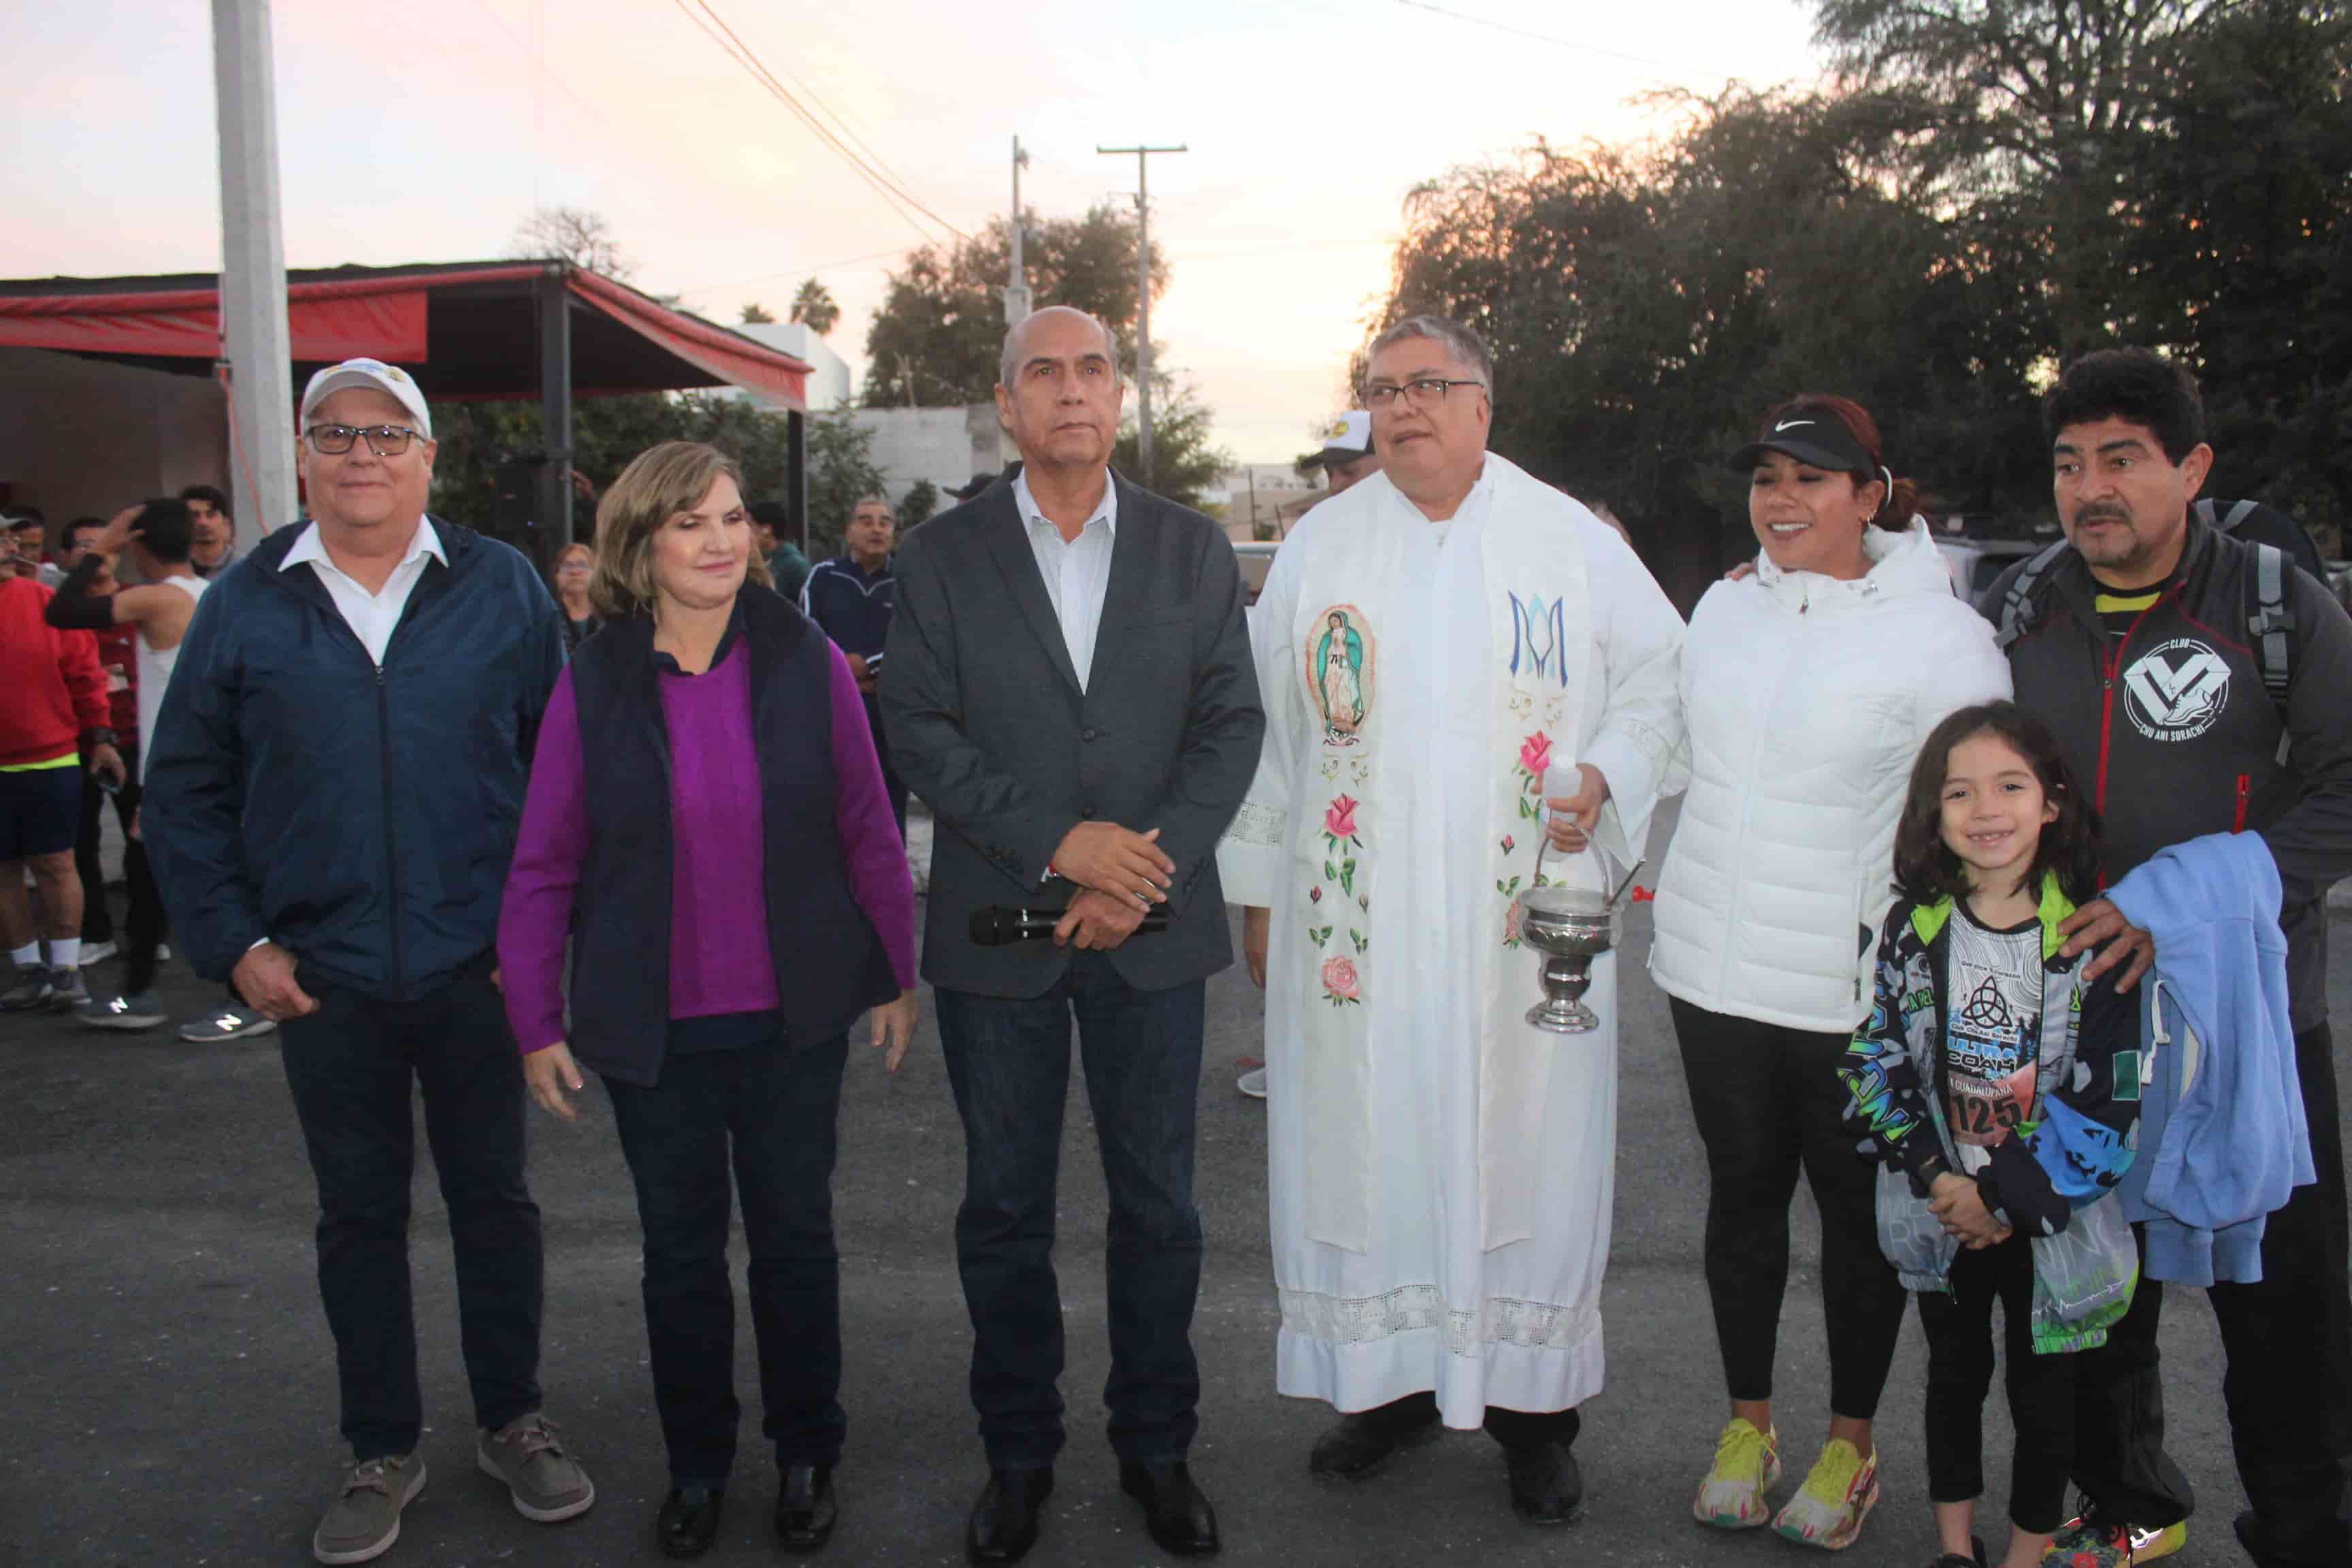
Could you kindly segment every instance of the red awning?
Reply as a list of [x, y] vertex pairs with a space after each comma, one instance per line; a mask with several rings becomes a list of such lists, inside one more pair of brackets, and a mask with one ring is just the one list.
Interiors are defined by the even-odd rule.
[[[60, 294], [0, 298], [0, 343], [74, 353], [216, 359], [222, 352], [217, 288], [201, 289]], [[298, 361], [329, 363], [366, 354], [394, 363], [420, 362], [425, 357], [428, 290], [421, 278], [384, 277], [344, 281], [289, 283], [288, 293], [292, 357]], [[512, 276], [531, 277], [536, 267], [512, 268]]]
[[[551, 264], [520, 261], [398, 268], [338, 268], [328, 274], [290, 274], [288, 293], [291, 354], [298, 366], [317, 366], [363, 354], [416, 368], [434, 396], [522, 397], [536, 395], [537, 361], [530, 343], [529, 294]], [[805, 410], [806, 363], [593, 273], [565, 267], [565, 287], [575, 306], [626, 330], [625, 334], [574, 331], [573, 385], [582, 395], [727, 384], [752, 390], [791, 409]], [[222, 353], [217, 281], [206, 279], [61, 279], [0, 284], [0, 344], [139, 361], [215, 361]], [[454, 314], [435, 331], [436, 300]]]
[[664, 307], [648, 297], [593, 272], [573, 271], [567, 281], [572, 296], [724, 383], [761, 393], [792, 409], [806, 411], [805, 387], [810, 367], [805, 362], [681, 311]]

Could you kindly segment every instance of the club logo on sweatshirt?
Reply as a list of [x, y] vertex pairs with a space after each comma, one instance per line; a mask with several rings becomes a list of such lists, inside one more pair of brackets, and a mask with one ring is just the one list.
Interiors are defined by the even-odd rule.
[[2217, 721], [2228, 703], [2231, 670], [2221, 655], [2200, 639], [2182, 637], [2165, 642], [2133, 661], [2122, 675], [2126, 711], [2134, 726], [2147, 739], [2180, 742], [2200, 736]]

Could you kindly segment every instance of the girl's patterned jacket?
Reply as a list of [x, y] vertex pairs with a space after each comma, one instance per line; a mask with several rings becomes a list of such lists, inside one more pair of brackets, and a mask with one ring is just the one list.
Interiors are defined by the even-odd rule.
[[[2105, 1201], [2131, 1163], [2139, 1090], [2138, 1020], [2129, 1000], [2116, 996], [2109, 975], [2085, 985], [2077, 977], [2087, 954], [2062, 958], [2058, 925], [2074, 911], [2053, 878], [2045, 878], [2040, 903], [2042, 1002], [2031, 1100], [1976, 1178], [1987, 1206], [2032, 1240], [2036, 1275], [2033, 1323], [2036, 1351], [2049, 1354], [2096, 1347], [2127, 1308], [2138, 1276], [2136, 1247], [2116, 1202]], [[1887, 916], [1879, 946], [1872, 1014], [1854, 1037], [1838, 1076], [1850, 1096], [1846, 1115], [1865, 1131], [1864, 1151], [1879, 1158], [1878, 1219], [1882, 1247], [1912, 1291], [1945, 1290], [1957, 1244], [1928, 1209], [1927, 1187], [1937, 1174], [1962, 1170], [1946, 1112], [1949, 1068], [1946, 1054], [1952, 900], [1928, 904], [1899, 899]]]

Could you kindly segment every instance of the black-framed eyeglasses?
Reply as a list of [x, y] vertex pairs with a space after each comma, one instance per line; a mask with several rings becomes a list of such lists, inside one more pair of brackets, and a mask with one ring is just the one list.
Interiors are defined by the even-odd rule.
[[1416, 379], [1402, 384], [1377, 383], [1367, 384], [1361, 393], [1367, 410], [1381, 411], [1391, 407], [1402, 393], [1411, 407], [1424, 410], [1442, 405], [1449, 389], [1456, 387], [1475, 387], [1484, 391], [1486, 384], [1476, 379], [1452, 379], [1430, 377]]
[[356, 441], [364, 437], [370, 450], [379, 458], [401, 456], [419, 433], [406, 426], [385, 425], [362, 427], [331, 424], [309, 426], [305, 436], [313, 450], [321, 455], [342, 455], [350, 452]]

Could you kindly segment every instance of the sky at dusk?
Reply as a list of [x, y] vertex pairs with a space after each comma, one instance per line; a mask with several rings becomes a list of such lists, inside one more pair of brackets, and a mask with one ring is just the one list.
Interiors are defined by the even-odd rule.
[[[834, 113], [941, 223], [901, 217], [688, 17], [683, 0], [408, 0], [387, 5], [281, 0], [272, 7], [286, 256], [290, 267], [467, 259], [508, 254], [517, 224], [540, 203], [587, 207], [607, 217], [637, 266], [633, 281], [724, 322], [754, 300], [781, 317], [803, 278], [821, 277], [845, 310], [829, 341], [862, 377], [866, 321], [908, 249], [1006, 210], [1011, 137], [1030, 150], [1024, 204], [1050, 217], [1132, 195], [1135, 161], [1097, 156], [1097, 144], [1188, 143], [1190, 153], [1152, 161], [1153, 227], [1173, 275], [1153, 314], [1153, 337], [1215, 412], [1216, 439], [1245, 461], [1287, 461], [1338, 409], [1344, 367], [1384, 289], [1408, 192], [1457, 164], [1507, 159], [1539, 135], [1558, 145], [1643, 138], [1664, 126], [1660, 90], [1812, 80], [1822, 68], [1807, 5], [1786, 0], [1651, 0], [1640, 5], [1502, 0], [1114, 5], [710, 0], [717, 13], [790, 89]], [[0, 277], [216, 270], [220, 254], [209, 5], [192, 0], [79, 0], [10, 6], [9, 218], [0, 235]]]

